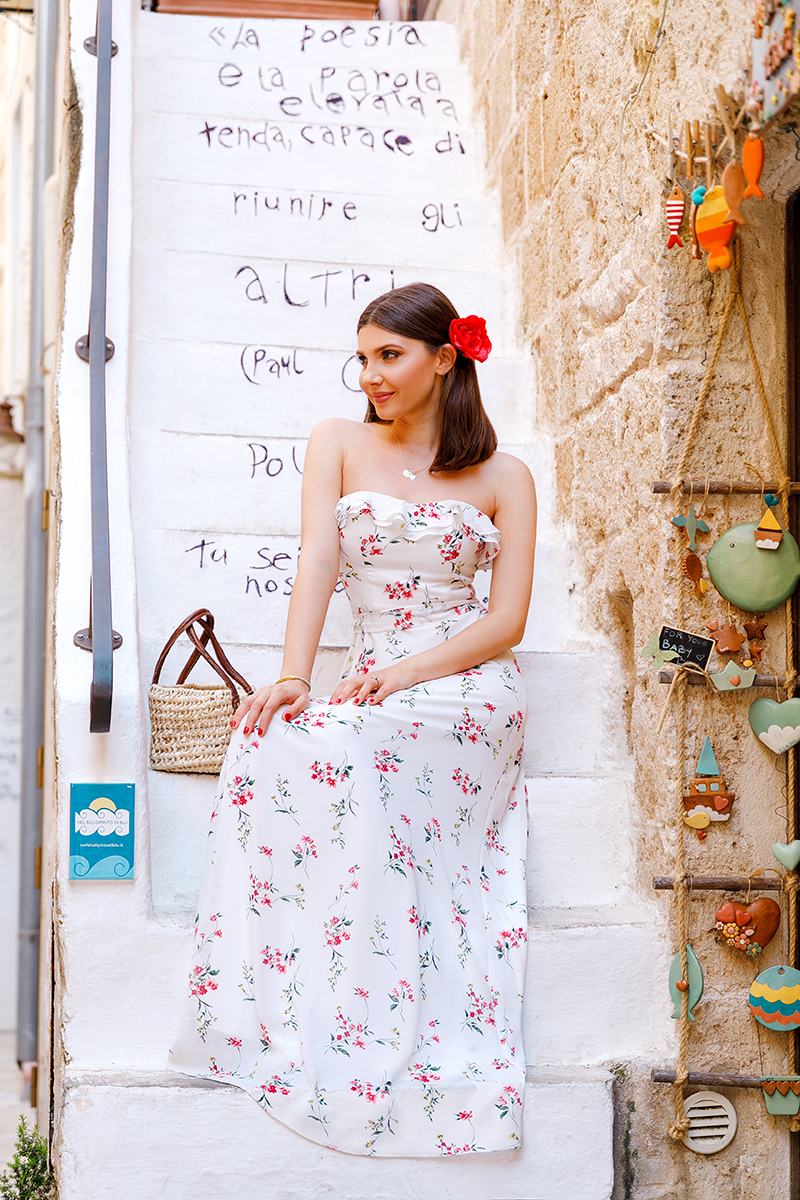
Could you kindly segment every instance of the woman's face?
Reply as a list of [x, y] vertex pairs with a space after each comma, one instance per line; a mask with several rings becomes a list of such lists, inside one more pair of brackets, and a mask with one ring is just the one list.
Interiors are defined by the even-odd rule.
[[431, 403], [438, 403], [442, 377], [451, 368], [456, 352], [448, 345], [431, 355], [424, 342], [394, 334], [372, 324], [364, 326], [359, 332], [357, 357], [361, 365], [360, 386], [372, 402], [378, 415], [383, 419], [390, 420], [423, 410]]

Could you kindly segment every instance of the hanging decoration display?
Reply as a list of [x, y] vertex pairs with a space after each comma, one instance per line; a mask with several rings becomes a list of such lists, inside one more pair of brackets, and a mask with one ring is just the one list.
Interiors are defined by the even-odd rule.
[[800, 1027], [800, 971], [786, 965], [770, 967], [759, 975], [750, 988], [749, 1002], [752, 1013], [761, 1024], [776, 1031], [791, 1032]]
[[701, 965], [692, 947], [687, 942], [686, 947], [687, 976], [683, 976], [680, 950], [674, 957], [670, 966], [668, 981], [671, 999], [676, 1007], [671, 1019], [680, 1019], [684, 993], [688, 993], [688, 1020], [696, 1022], [692, 1011], [702, 997], [704, 986], [704, 978]]
[[683, 796], [684, 810], [684, 822], [697, 833], [698, 839], [703, 840], [707, 837], [707, 830], [713, 822], [725, 822], [729, 820], [735, 796], [734, 792], [728, 792], [725, 781], [721, 774], [710, 738], [706, 736], [698, 763], [695, 777], [689, 781], [689, 792]]
[[768, 698], [759, 698], [750, 705], [749, 712], [750, 725], [757, 738], [778, 756], [800, 742], [800, 698], [791, 698], [781, 703]]
[[800, 861], [800, 839], [796, 839], [790, 844], [778, 842], [773, 845], [772, 849], [772, 853], [776, 860], [789, 871], [794, 871]]
[[747, 92], [747, 107], [754, 128], [763, 131], [791, 102], [800, 90], [800, 78], [798, 68], [797, 30], [795, 20], [796, 8], [780, 0], [755, 0], [753, 24], [754, 32], [749, 86]]
[[716, 928], [728, 946], [745, 953], [747, 957], [757, 957], [774, 937], [780, 922], [780, 907], [772, 898], [766, 897], [754, 900], [744, 908], [731, 902], [724, 904], [716, 913]]
[[710, 578], [721, 595], [739, 608], [751, 612], [763, 612], [772, 610], [792, 596], [800, 579], [800, 550], [793, 536], [785, 530], [775, 553], [763, 553], [756, 544], [755, 535], [758, 525], [752, 521], [729, 528], [715, 543], [707, 555], [706, 565]]

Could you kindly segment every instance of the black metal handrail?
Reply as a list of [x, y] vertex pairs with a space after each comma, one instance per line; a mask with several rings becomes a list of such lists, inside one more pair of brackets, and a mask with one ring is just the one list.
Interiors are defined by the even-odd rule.
[[84, 42], [85, 50], [97, 56], [97, 78], [91, 290], [89, 332], [76, 343], [76, 353], [89, 363], [90, 417], [91, 540], [92, 556], [89, 628], [75, 633], [75, 644], [92, 651], [93, 665], [90, 705], [90, 732], [108, 732], [110, 728], [113, 687], [113, 649], [122, 642], [112, 627], [106, 421], [106, 388], [105, 365], [115, 350], [106, 335], [107, 262], [111, 83], [111, 61], [116, 49], [112, 41], [112, 0], [98, 0], [96, 35]]

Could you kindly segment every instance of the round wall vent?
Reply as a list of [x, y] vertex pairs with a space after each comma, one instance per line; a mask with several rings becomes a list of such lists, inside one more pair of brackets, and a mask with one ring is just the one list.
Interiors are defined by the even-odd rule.
[[735, 1109], [729, 1100], [720, 1094], [710, 1091], [702, 1091], [689, 1096], [684, 1104], [686, 1115], [691, 1123], [689, 1130], [683, 1136], [684, 1144], [693, 1151], [702, 1154], [713, 1154], [728, 1146], [732, 1141], [737, 1129], [737, 1117]]

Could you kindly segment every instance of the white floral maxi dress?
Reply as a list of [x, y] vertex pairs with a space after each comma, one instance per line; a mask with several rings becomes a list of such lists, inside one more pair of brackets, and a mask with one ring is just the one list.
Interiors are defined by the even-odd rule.
[[[263, 737], [235, 732], [222, 772], [210, 833], [184, 1020], [169, 1063], [182, 1072], [220, 1079], [244, 1088], [272, 1116], [314, 1142], [354, 1154], [417, 1157], [506, 1150], [518, 1147], [525, 1071], [520, 1028], [527, 927], [525, 897], [526, 800], [521, 761], [526, 703], [517, 665], [510, 651], [480, 666], [396, 692], [379, 705], [315, 701], [289, 724], [276, 717]], [[483, 616], [472, 579], [499, 551], [499, 532], [486, 515], [461, 500], [413, 504], [371, 491], [345, 495], [336, 507], [341, 537], [341, 573], [355, 618], [354, 640], [342, 676], [370, 672], [432, 647]]]

